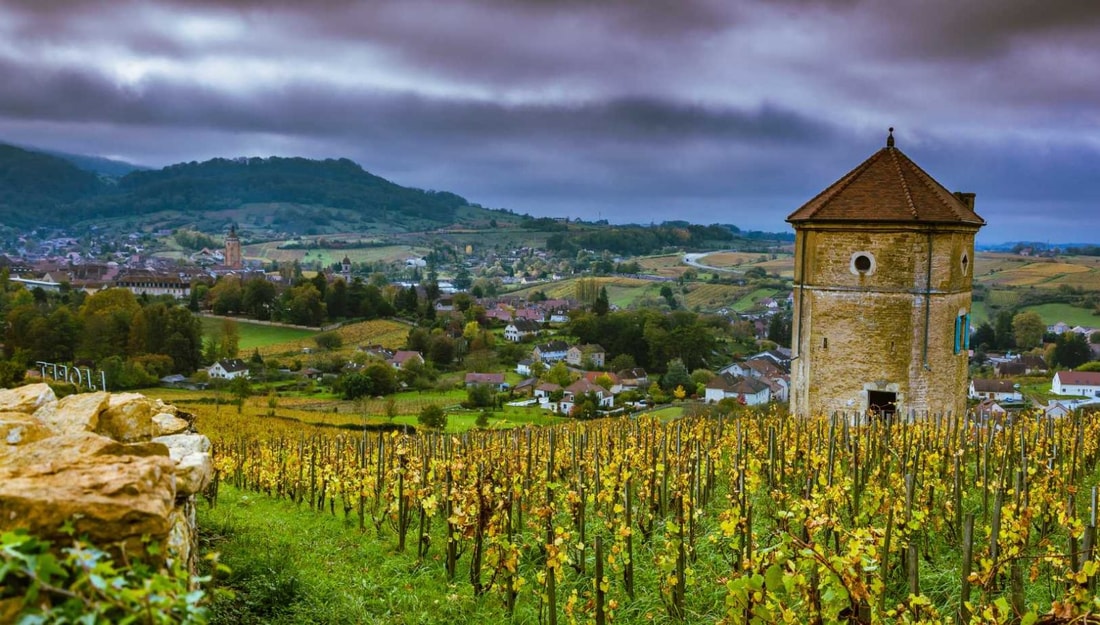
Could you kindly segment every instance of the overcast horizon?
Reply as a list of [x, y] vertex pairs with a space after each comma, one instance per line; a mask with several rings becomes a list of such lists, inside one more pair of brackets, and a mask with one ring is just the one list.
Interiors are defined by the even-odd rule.
[[786, 216], [883, 146], [891, 125], [899, 148], [948, 189], [977, 193], [976, 211], [989, 223], [978, 235], [979, 245], [1006, 241], [1097, 242], [1100, 195], [1100, 4], [1062, 1], [935, 0], [897, 5], [857, 0], [790, 0], [729, 3], [718, 0], [559, 0], [404, 0], [293, 2], [286, 0], [97, 1], [7, 0], [0, 9], [0, 141], [117, 159], [152, 167], [217, 157], [282, 156], [353, 159], [365, 169], [405, 186], [451, 191], [484, 206], [537, 215], [642, 223], [680, 219], [700, 223], [732, 223], [745, 230], [786, 231]]

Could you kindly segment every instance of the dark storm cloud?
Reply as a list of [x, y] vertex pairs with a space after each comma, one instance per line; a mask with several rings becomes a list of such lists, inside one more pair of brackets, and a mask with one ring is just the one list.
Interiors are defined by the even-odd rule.
[[976, 191], [991, 233], [1061, 228], [1095, 218], [1100, 118], [1100, 49], [1093, 41], [1100, 24], [1100, 3], [1059, 0], [928, 0], [900, 4], [861, 0], [786, 0], [731, 3], [725, 0], [318, 0], [177, 0], [173, 1], [5, 0], [0, 15], [0, 138], [88, 153], [120, 155], [151, 165], [217, 156], [262, 155], [347, 156], [400, 183], [459, 192], [485, 205], [644, 222], [649, 214], [781, 229], [783, 217], [881, 147], [886, 125], [899, 125], [899, 146], [949, 188]]
[[572, 104], [504, 104], [482, 101], [457, 101], [400, 93], [327, 88], [322, 84], [299, 83], [237, 95], [203, 87], [153, 79], [134, 86], [120, 85], [102, 75], [73, 68], [43, 71], [0, 60], [0, 81], [11, 86], [0, 93], [0, 115], [11, 118], [103, 122], [138, 125], [193, 126], [252, 132], [341, 135], [349, 132], [369, 137], [414, 134], [442, 142], [499, 141], [524, 141], [536, 136], [557, 143], [607, 142], [670, 145], [697, 140], [805, 144], [826, 141], [834, 132], [828, 125], [772, 105], [749, 111], [640, 97]]

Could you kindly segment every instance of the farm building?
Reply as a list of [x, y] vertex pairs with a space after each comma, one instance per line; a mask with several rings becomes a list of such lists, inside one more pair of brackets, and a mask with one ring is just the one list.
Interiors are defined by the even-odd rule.
[[1100, 372], [1068, 371], [1059, 371], [1053, 375], [1051, 393], [1059, 395], [1080, 395], [1092, 397], [1100, 397]]
[[786, 218], [796, 233], [790, 411], [798, 415], [830, 414], [836, 411], [938, 413], [960, 413], [966, 409], [971, 291], [975, 233], [986, 223], [974, 210], [974, 194], [950, 192], [895, 147], [892, 131], [883, 148]]
[[613, 395], [606, 389], [599, 385], [584, 378], [582, 378], [565, 388], [562, 400], [559, 405], [559, 411], [566, 414], [569, 414], [578, 400], [578, 396], [582, 396], [590, 393], [594, 394], [600, 408], [609, 408], [613, 407], [614, 401]]
[[472, 386], [483, 385], [490, 386], [499, 391], [505, 390], [508, 386], [503, 373], [483, 373], [471, 372], [465, 374], [464, 383], [467, 388]]
[[706, 403], [716, 403], [727, 398], [734, 398], [748, 405], [757, 405], [767, 403], [771, 398], [771, 389], [769, 385], [760, 379], [751, 377], [737, 376], [728, 373], [724, 373], [714, 377], [706, 386], [705, 399]]
[[541, 328], [537, 322], [526, 319], [516, 319], [506, 326], [504, 333], [504, 338], [509, 341], [514, 342], [519, 342], [524, 339], [537, 334]]
[[1006, 402], [1018, 402], [1023, 400], [1023, 397], [1016, 385], [1012, 382], [1007, 380], [989, 379], [975, 379], [971, 381], [969, 392], [969, 397], [973, 399], [989, 399]]
[[207, 371], [210, 378], [221, 379], [234, 379], [240, 377], [248, 378], [250, 375], [248, 364], [242, 360], [238, 359], [223, 359], [217, 361], [208, 368]]

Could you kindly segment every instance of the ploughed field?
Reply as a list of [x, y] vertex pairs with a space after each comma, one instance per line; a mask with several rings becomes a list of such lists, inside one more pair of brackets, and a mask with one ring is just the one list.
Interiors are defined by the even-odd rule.
[[[746, 412], [725, 418], [628, 418], [459, 434], [420, 434], [266, 429], [251, 418], [215, 431], [216, 464], [226, 497], [200, 518], [239, 531], [267, 532], [276, 544], [289, 516], [316, 527], [306, 548], [325, 552], [326, 570], [340, 570], [340, 579], [325, 587], [325, 610], [347, 605], [353, 620], [396, 622], [483, 622], [510, 618], [520, 623], [625, 622], [827, 623], [916, 622], [1062, 622], [1100, 609], [1096, 586], [1096, 488], [1100, 458], [1100, 419], [1088, 415], [1057, 420], [1028, 416], [992, 427], [967, 418], [852, 426], [843, 418], [798, 419], [775, 414]], [[346, 618], [311, 611], [307, 580], [298, 580], [294, 597], [272, 621]]]

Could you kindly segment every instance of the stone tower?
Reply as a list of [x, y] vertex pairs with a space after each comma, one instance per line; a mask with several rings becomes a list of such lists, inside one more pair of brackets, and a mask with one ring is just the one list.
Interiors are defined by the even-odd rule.
[[225, 240], [224, 262], [226, 267], [234, 269], [241, 269], [243, 266], [241, 252], [241, 244], [235, 229], [235, 225], [231, 225], [231, 229]]
[[790, 412], [802, 416], [861, 411], [913, 414], [960, 413], [966, 408], [971, 293], [975, 234], [986, 222], [974, 212], [974, 194], [949, 192], [895, 147], [891, 127], [886, 146], [786, 218], [796, 231]]

